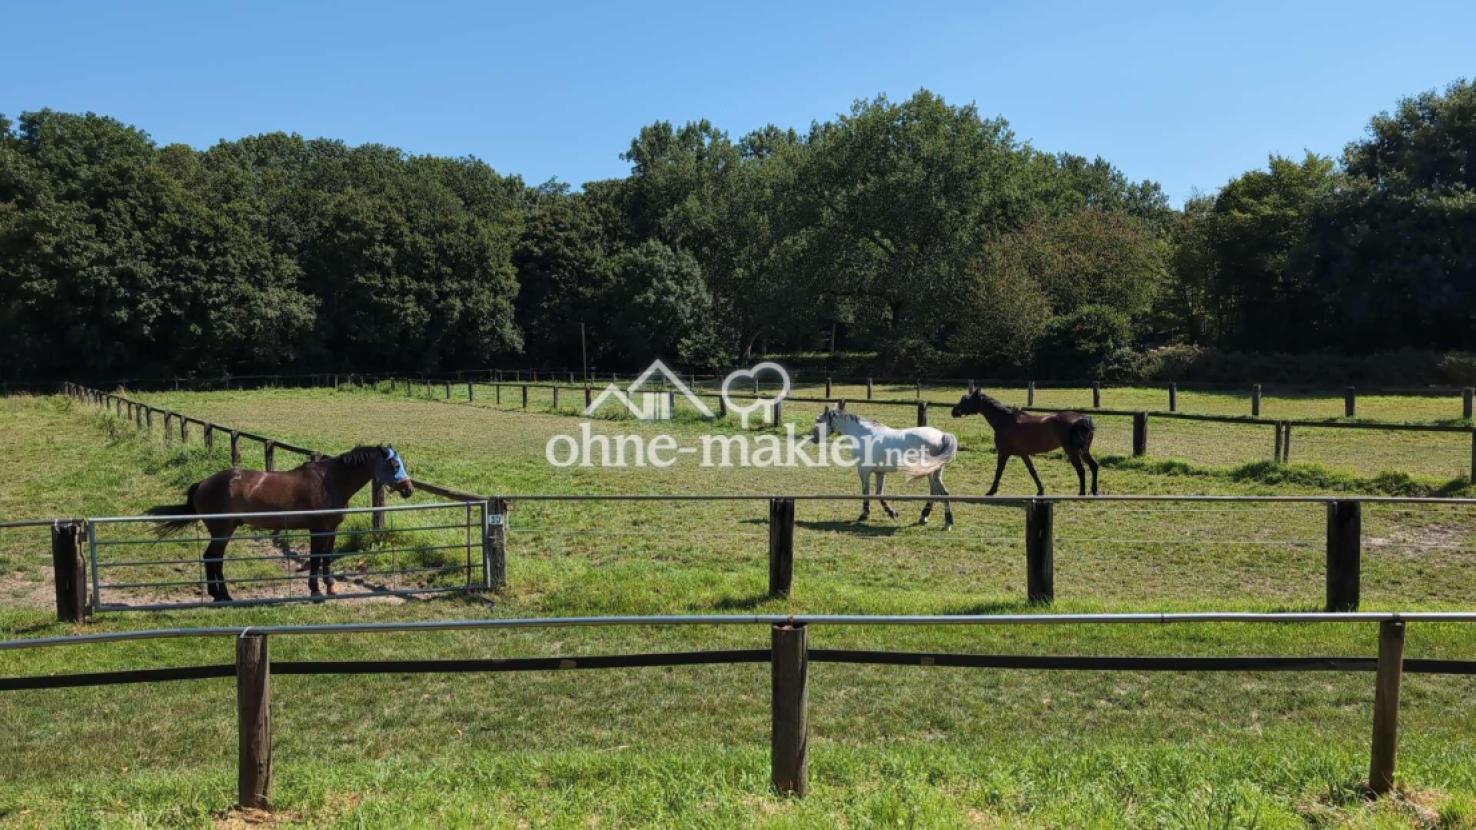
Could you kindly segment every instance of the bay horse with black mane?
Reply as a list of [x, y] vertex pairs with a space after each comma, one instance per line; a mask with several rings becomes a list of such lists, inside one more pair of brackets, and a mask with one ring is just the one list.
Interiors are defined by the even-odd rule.
[[955, 418], [977, 413], [983, 415], [993, 429], [997, 454], [997, 466], [993, 482], [987, 494], [991, 496], [997, 492], [1004, 469], [1011, 456], [1019, 456], [1037, 485], [1039, 495], [1045, 495], [1045, 489], [1029, 456], [1061, 448], [1077, 472], [1080, 484], [1079, 495], [1087, 494], [1083, 461], [1092, 468], [1091, 494], [1098, 495], [1098, 463], [1089, 451], [1096, 431], [1092, 418], [1079, 412], [1066, 411], [1044, 415], [1034, 415], [1006, 404], [984, 393], [981, 388], [972, 387], [951, 410]]
[[207, 590], [215, 602], [231, 602], [223, 571], [223, 557], [232, 535], [241, 524], [268, 530], [306, 530], [310, 532], [309, 594], [320, 596], [318, 580], [321, 574], [329, 596], [335, 593], [331, 564], [337, 529], [345, 517], [342, 513], [244, 518], [193, 518], [214, 514], [325, 510], [341, 509], [371, 480], [390, 488], [409, 499], [415, 488], [402, 459], [391, 445], [357, 447], [339, 456], [309, 461], [290, 471], [270, 472], [235, 468], [219, 472], [189, 486], [184, 504], [153, 507], [146, 514], [165, 517], [154, 530], [159, 537], [181, 533], [198, 520], [204, 523], [211, 538], [203, 556]]

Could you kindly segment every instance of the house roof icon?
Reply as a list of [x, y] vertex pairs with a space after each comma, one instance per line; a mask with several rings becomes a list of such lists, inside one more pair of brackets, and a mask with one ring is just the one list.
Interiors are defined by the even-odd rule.
[[[703, 417], [713, 418], [713, 412], [662, 360], [657, 359], [623, 390], [613, 383], [607, 384], [586, 408], [584, 414], [589, 417], [596, 412], [611, 398], [618, 400], [637, 418], [645, 420], [670, 419], [671, 413], [660, 400], [664, 396], [659, 392], [643, 392], [642, 387], [659, 374], [670, 389], [681, 394]], [[636, 403], [635, 395], [642, 395], [644, 405]]]

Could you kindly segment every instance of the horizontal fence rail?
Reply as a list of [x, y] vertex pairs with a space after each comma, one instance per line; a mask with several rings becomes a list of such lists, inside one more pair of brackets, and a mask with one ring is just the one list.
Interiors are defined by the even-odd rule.
[[[355, 538], [380, 534], [385, 516], [412, 516], [436, 511], [452, 513], [450, 522], [428, 517], [384, 532], [395, 533], [377, 554], [372, 546], [346, 555], [360, 557], [358, 576], [441, 577], [465, 576], [461, 587], [490, 592], [507, 586], [508, 560], [526, 545], [531, 556], [547, 555], [544, 529], [509, 520], [516, 504], [657, 503], [721, 502], [767, 504], [767, 521], [755, 517], [743, 521], [767, 526], [767, 544], [755, 534], [745, 540], [755, 553], [768, 549], [768, 595], [789, 596], [793, 589], [796, 556], [805, 554], [805, 537], [796, 537], [797, 516], [807, 515], [801, 504], [819, 505], [857, 501], [856, 494], [508, 494], [477, 501], [276, 513], [213, 514], [202, 518], [261, 519], [336, 513], [347, 517], [369, 515], [375, 520], [368, 528], [346, 527], [343, 534]], [[1073, 507], [1163, 505], [1162, 521], [1186, 520], [1207, 508], [1235, 509], [1257, 505], [1317, 509], [1325, 513], [1318, 536], [1289, 540], [1252, 533], [1242, 541], [1219, 539], [1202, 544], [1291, 545], [1315, 556], [1320, 545], [1325, 578], [1323, 607], [1329, 612], [1353, 611], [1359, 608], [1365, 548], [1402, 550], [1422, 547], [1387, 539], [1365, 539], [1365, 507], [1437, 507], [1476, 510], [1476, 498], [1369, 496], [1225, 496], [1113, 495], [981, 496], [949, 495], [948, 502], [1023, 511], [1023, 528], [1017, 548], [1023, 554], [1027, 600], [1044, 606], [1055, 601], [1055, 562], [1063, 548], [1069, 557], [1103, 544], [1152, 544], [1117, 532], [1083, 536], [1072, 531]], [[160, 572], [160, 568], [186, 568], [207, 536], [170, 544], [193, 544], [195, 548], [148, 556], [136, 552], [161, 543], [149, 536], [128, 535], [128, 528], [159, 521], [155, 516], [114, 516], [85, 519], [26, 520], [18, 526], [50, 525], [59, 620], [79, 621], [91, 610], [152, 610], [208, 604], [171, 596], [127, 603], [109, 601], [110, 592], [144, 589], [166, 592], [201, 583]], [[456, 561], [387, 568], [369, 563], [373, 557], [462, 553]], [[281, 566], [292, 558], [267, 550], [233, 559], [241, 566]], [[243, 584], [289, 584], [303, 578], [280, 570], [240, 577]], [[394, 590], [378, 589], [365, 596], [407, 595], [447, 588], [400, 584]], [[255, 597], [236, 602], [311, 601], [311, 597]], [[895, 503], [926, 502], [940, 497], [896, 494]], [[244, 533], [241, 541], [272, 541], [273, 533]], [[129, 568], [143, 568], [149, 579], [116, 577]], [[414, 540], [416, 533], [451, 533], [455, 538]], [[282, 532], [285, 543], [305, 533]], [[1007, 537], [989, 536], [985, 541], [1009, 543]], [[1442, 544], [1438, 550], [1467, 548]]]
[[[628, 669], [642, 667], [766, 663], [771, 665], [771, 786], [781, 794], [804, 795], [808, 785], [808, 664], [821, 663], [1015, 670], [1222, 672], [1228, 671], [1373, 672], [1375, 676], [1368, 788], [1377, 795], [1394, 788], [1400, 687], [1402, 674], [1476, 675], [1476, 660], [1404, 659], [1405, 628], [1411, 622], [1473, 623], [1476, 613], [1247, 614], [1207, 613], [955, 616], [739, 615], [517, 619], [244, 627], [121, 632], [0, 642], [0, 652], [128, 640], [230, 636], [236, 643], [236, 663], [0, 678], [0, 692], [211, 679], [236, 677], [238, 712], [238, 798], [242, 807], [269, 807], [272, 787], [271, 676], [454, 673]], [[1377, 623], [1378, 656], [1135, 656], [1019, 655], [808, 648], [808, 629], [816, 626], [1101, 624], [1190, 623]], [[574, 626], [619, 625], [638, 627], [713, 625], [769, 625], [770, 648], [658, 653], [509, 658], [312, 661], [271, 661], [268, 642], [272, 636]]]

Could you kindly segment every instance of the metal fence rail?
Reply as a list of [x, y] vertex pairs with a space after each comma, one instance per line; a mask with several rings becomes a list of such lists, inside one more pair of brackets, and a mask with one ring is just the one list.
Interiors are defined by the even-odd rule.
[[[0, 642], [0, 651], [142, 639], [233, 636], [236, 644], [236, 663], [55, 675], [0, 678], [0, 692], [235, 677], [238, 686], [238, 803], [248, 807], [267, 807], [272, 784], [271, 675], [347, 675], [582, 670], [769, 662], [771, 669], [771, 783], [779, 793], [804, 795], [808, 785], [808, 667], [811, 662], [1014, 670], [1223, 672], [1227, 671], [1319, 671], [1374, 672], [1373, 730], [1368, 786], [1375, 793], [1387, 793], [1394, 785], [1401, 677], [1405, 672], [1450, 675], [1476, 675], [1476, 661], [1404, 659], [1405, 628], [1411, 622], [1476, 623], [1476, 613], [1411, 613], [1345, 614], [1231, 614], [1227, 613], [963, 616], [742, 615], [558, 618], [217, 628], [127, 632]], [[1378, 656], [1095, 656], [1013, 655], [808, 648], [808, 628], [829, 625], [907, 625], [1160, 624], [1189, 623], [1378, 623]], [[771, 631], [771, 648], [668, 653], [481, 659], [433, 659], [343, 661], [270, 661], [269, 636], [585, 625], [666, 626], [721, 625], [768, 625]]]

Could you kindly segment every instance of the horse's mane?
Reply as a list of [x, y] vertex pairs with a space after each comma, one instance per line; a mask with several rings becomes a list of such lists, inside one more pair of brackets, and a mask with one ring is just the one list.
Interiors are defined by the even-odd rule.
[[381, 447], [376, 445], [360, 445], [344, 453], [325, 460], [332, 462], [352, 466], [359, 466], [371, 462], [376, 462], [383, 457], [383, 451]]
[[999, 414], [1011, 415], [1012, 416], [1018, 414], [1021, 410], [1017, 407], [1005, 403], [981, 391], [980, 390], [979, 395], [986, 407]]
[[885, 426], [878, 422], [864, 418], [854, 413], [838, 409], [833, 411], [835, 418], [848, 420], [855, 423], [873, 426]]

